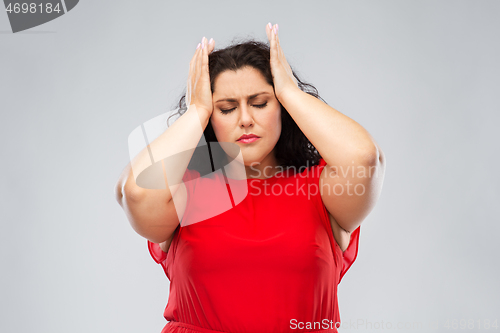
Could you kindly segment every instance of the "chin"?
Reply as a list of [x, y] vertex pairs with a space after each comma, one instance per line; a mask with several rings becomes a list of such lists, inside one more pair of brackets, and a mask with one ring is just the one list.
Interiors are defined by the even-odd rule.
[[244, 152], [242, 152], [243, 159], [245, 167], [246, 166], [250, 166], [253, 164], [260, 164], [268, 154], [268, 153], [249, 154]]

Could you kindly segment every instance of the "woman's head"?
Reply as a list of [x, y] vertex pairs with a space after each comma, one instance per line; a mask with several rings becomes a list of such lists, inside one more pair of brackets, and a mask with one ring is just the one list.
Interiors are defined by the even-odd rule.
[[[211, 90], [213, 94], [213, 113], [204, 133], [206, 141], [212, 142], [216, 141], [237, 143], [242, 151], [245, 163], [259, 163], [266, 158], [275, 158], [277, 164], [284, 167], [291, 166], [298, 168], [307, 164], [312, 165], [319, 163], [320, 155], [277, 99], [274, 93], [274, 87], [270, 64], [270, 51], [268, 45], [254, 40], [248, 40], [234, 44], [222, 49], [215, 50], [209, 54], [209, 69]], [[312, 85], [302, 82], [292, 70], [300, 89], [318, 98], [317, 90]], [[254, 134], [261, 137], [252, 143], [236, 142], [244, 134]], [[181, 98], [178, 105], [180, 114], [186, 112], [185, 93]], [[250, 100], [249, 96], [261, 93]]]
[[[249, 166], [255, 163], [266, 165], [278, 165], [274, 149], [281, 134], [281, 106], [274, 93], [273, 86], [269, 84], [259, 70], [249, 65], [235, 70], [225, 70], [215, 77], [212, 90], [213, 94], [213, 112], [210, 119], [210, 123], [217, 141], [232, 143], [238, 145], [241, 151], [245, 165]], [[246, 138], [243, 136], [254, 136], [253, 138]]]

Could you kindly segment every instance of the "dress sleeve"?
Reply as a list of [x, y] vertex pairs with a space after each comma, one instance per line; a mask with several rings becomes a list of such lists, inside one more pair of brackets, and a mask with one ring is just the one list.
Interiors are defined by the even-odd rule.
[[169, 248], [168, 252], [164, 252], [160, 247], [159, 243], [154, 243], [149, 240], [147, 240], [148, 249], [151, 256], [156, 263], [160, 264], [166, 275], [170, 281], [170, 273], [169, 268], [171, 265], [177, 244], [178, 239], [178, 235], [180, 231], [180, 225], [178, 225], [174, 232], [174, 235]]
[[161, 249], [159, 244], [151, 242], [152, 241], [147, 240], [148, 248], [150, 254], [154, 260], [157, 264], [160, 264], [165, 261], [167, 256], [167, 252], [165, 252]]
[[169, 277], [167, 265], [167, 254], [169, 253], [164, 252], [160, 247], [158, 243], [154, 243], [149, 240], [147, 240], [148, 249], [151, 256], [156, 263], [161, 265], [162, 268], [169, 279], [171, 279]]
[[359, 236], [360, 232], [360, 227], [362, 226], [358, 226], [358, 228], [354, 230], [351, 234], [350, 242], [347, 248], [343, 253], [343, 267], [340, 274], [339, 283], [344, 275], [349, 269], [356, 259], [358, 251]]
[[[170, 280], [170, 276], [168, 272], [168, 268], [169, 264], [173, 259], [174, 254], [177, 241], [176, 240], [177, 236], [180, 231], [181, 226], [179, 224], [174, 232], [174, 236], [170, 245], [168, 252], [164, 252], [160, 247], [159, 243], [154, 243], [149, 240], [147, 240], [148, 251], [153, 259], [156, 263], [161, 265], [166, 275]], [[195, 182], [191, 181], [200, 178], [200, 173], [195, 170], [186, 169], [186, 171], [182, 179], [186, 187], [188, 194], [188, 199], [190, 194], [194, 191]], [[189, 199], [186, 206], [186, 209], [188, 209], [189, 203]]]

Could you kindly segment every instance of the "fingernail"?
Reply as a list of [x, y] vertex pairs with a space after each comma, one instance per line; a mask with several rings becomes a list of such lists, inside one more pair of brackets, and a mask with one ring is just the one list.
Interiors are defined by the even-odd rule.
[[272, 28], [271, 21], [270, 23], [269, 21], [268, 26], [271, 30]]
[[198, 49], [199, 49], [199, 48], [201, 44], [202, 43], [198, 43], [197, 47], [195, 48]]
[[276, 31], [280, 30], [279, 29], [279, 27], [277, 23], [276, 25]]
[[202, 39], [201, 45], [202, 49], [204, 48], [204, 44], [205, 38], [204, 36]]
[[273, 31], [275, 35], [277, 33], [276, 26], [274, 26]]
[[213, 38], [210, 39], [208, 44], [211, 44], [213, 42]]

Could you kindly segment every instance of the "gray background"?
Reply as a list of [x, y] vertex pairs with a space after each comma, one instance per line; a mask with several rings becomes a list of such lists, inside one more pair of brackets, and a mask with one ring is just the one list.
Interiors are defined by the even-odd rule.
[[169, 283], [163, 271], [148, 254], [146, 240], [134, 232], [114, 196], [114, 185], [128, 161], [127, 139], [130, 132], [142, 123], [169, 110], [177, 102], [187, 78], [189, 61], [201, 37], [214, 38], [218, 47], [226, 46], [235, 37], [252, 36], [266, 42], [265, 23], [279, 23], [281, 45], [290, 64], [307, 81], [315, 85], [326, 102], [364, 126], [382, 147], [388, 159], [384, 189], [376, 207], [362, 224], [358, 258], [339, 286], [340, 317], [347, 327], [341, 332], [385, 330], [352, 325], [357, 322], [385, 323], [421, 323], [423, 328], [410, 331], [446, 332], [446, 321], [472, 320], [475, 328], [485, 320], [499, 320], [499, 202], [498, 149], [500, 48], [498, 40], [500, 1], [286, 1], [244, 2], [115, 1], [81, 1], [69, 14], [25, 32], [12, 35], [5, 11], [0, 12], [0, 79], [2, 182], [0, 193], [1, 223], [0, 332], [160, 332], [166, 322], [162, 315], [169, 295]]

